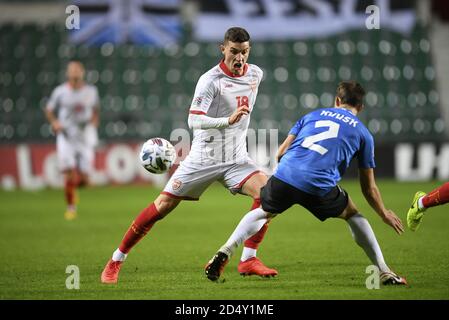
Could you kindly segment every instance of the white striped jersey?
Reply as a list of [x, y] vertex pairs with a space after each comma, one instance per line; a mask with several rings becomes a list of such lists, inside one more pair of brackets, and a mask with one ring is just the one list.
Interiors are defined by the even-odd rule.
[[63, 128], [63, 132], [67, 138], [80, 138], [84, 132], [86, 126], [92, 118], [94, 110], [99, 106], [99, 97], [97, 88], [93, 85], [85, 84], [80, 88], [75, 90], [67, 83], [63, 83], [54, 89], [47, 104], [47, 109], [52, 111], [57, 112], [57, 117]]
[[[197, 84], [189, 112], [192, 114], [200, 114], [215, 118], [229, 117], [240, 106], [247, 105], [252, 112], [256, 101], [259, 85], [263, 76], [263, 71], [257, 66], [253, 64], [245, 64], [243, 75], [239, 76], [231, 73], [222, 60], [222, 62], [203, 74], [200, 78]], [[247, 158], [247, 152], [246, 139], [247, 131], [250, 120], [250, 114], [243, 116], [239, 122], [222, 129], [194, 129], [193, 140], [189, 156], [191, 161], [202, 162], [236, 162], [241, 161]]]

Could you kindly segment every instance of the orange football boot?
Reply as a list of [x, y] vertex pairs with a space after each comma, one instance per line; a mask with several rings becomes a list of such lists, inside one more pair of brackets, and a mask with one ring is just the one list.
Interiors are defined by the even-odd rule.
[[262, 263], [257, 257], [253, 257], [245, 261], [240, 261], [239, 265], [238, 266], [238, 271], [242, 276], [257, 275], [263, 277], [274, 277], [278, 275], [278, 271], [274, 269], [269, 268]]
[[123, 262], [121, 261], [113, 261], [111, 258], [106, 265], [101, 275], [101, 282], [107, 284], [115, 284], [118, 282], [118, 278], [121, 266]]

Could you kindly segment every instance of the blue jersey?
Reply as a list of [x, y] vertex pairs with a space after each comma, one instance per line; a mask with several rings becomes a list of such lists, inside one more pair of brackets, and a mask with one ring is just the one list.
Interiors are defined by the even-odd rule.
[[374, 143], [372, 135], [356, 116], [348, 110], [340, 108], [327, 108], [317, 110], [310, 113], [298, 120], [288, 134], [297, 136], [282, 158], [274, 175], [279, 179], [305, 192], [320, 196], [327, 194], [341, 179], [353, 158], [357, 156], [359, 168], [374, 168]]

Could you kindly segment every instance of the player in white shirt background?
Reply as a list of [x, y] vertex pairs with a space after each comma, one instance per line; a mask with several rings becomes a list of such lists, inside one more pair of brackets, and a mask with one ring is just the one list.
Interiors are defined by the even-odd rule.
[[[260, 204], [259, 196], [261, 187], [265, 185], [267, 177], [249, 157], [247, 153], [246, 136], [252, 110], [255, 103], [259, 85], [263, 76], [262, 70], [255, 65], [247, 63], [250, 51], [250, 37], [247, 31], [237, 26], [226, 31], [221, 50], [224, 57], [220, 63], [201, 76], [197, 84], [189, 113], [188, 122], [194, 136], [190, 152], [174, 173], [159, 196], [137, 216], [125, 234], [123, 240], [106, 265], [101, 275], [101, 282], [106, 283], [117, 283], [120, 269], [129, 252], [150, 230], [155, 222], [163, 218], [169, 213], [183, 200], [198, 200], [201, 195], [213, 182], [218, 181], [233, 193], [239, 193], [252, 197], [254, 200], [252, 208], [258, 208]], [[267, 267], [256, 257], [257, 249], [267, 229], [268, 222], [252, 237], [246, 241], [238, 271], [243, 275], [276, 276], [278, 271]]]
[[82, 63], [78, 61], [71, 61], [67, 66], [66, 75], [67, 81], [54, 89], [47, 104], [45, 111], [46, 116], [56, 137], [57, 155], [59, 169], [64, 173], [64, 192], [67, 205], [67, 209], [64, 216], [67, 220], [71, 220], [77, 217], [76, 204], [77, 200], [76, 189], [89, 184], [89, 175], [93, 167], [95, 147], [98, 141], [97, 129], [99, 121], [99, 98], [97, 88], [84, 82], [85, 69]]

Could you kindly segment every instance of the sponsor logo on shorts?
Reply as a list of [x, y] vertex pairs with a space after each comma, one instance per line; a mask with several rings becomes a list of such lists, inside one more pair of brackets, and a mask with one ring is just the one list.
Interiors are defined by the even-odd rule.
[[177, 190], [181, 187], [182, 183], [180, 180], [176, 179], [175, 179], [172, 184], [172, 188], [173, 190]]

